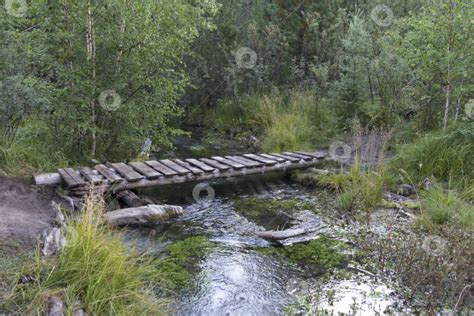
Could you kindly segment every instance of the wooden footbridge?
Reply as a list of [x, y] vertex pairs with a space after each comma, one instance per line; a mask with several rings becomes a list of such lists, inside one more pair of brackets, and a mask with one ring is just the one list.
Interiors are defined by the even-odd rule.
[[35, 183], [39, 185], [64, 185], [72, 194], [80, 196], [87, 194], [93, 188], [103, 192], [110, 191], [114, 193], [124, 190], [172, 184], [234, 177], [255, 174], [263, 174], [268, 172], [307, 168], [318, 164], [319, 161], [327, 157], [327, 152], [282, 152], [284, 153], [260, 154], [248, 154], [224, 156], [217, 156], [206, 158], [150, 160], [143, 162], [113, 163], [99, 164], [91, 168], [87, 167], [75, 169], [71, 168], [59, 169], [57, 173], [42, 174], [34, 176]]

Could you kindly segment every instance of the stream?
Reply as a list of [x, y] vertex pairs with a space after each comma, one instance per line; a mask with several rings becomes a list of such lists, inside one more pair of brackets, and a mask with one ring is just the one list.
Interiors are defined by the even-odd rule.
[[[321, 208], [326, 207], [324, 199], [319, 198], [321, 191], [307, 189], [285, 178], [281, 173], [222, 180], [198, 185], [212, 188], [211, 196], [205, 196], [197, 199], [193, 192], [198, 184], [194, 183], [168, 186], [144, 190], [139, 193], [155, 198], [163, 203], [181, 205], [187, 211], [184, 216], [174, 221], [147, 228], [129, 229], [128, 236], [135, 241], [138, 249], [162, 256], [167, 247], [192, 236], [205, 236], [215, 245], [197, 262], [193, 263], [192, 286], [178, 290], [178, 298], [172, 307], [175, 315], [277, 315], [284, 314], [303, 315], [316, 311], [364, 315], [373, 315], [402, 310], [402, 299], [396, 295], [391, 285], [369, 275], [357, 272], [350, 264], [338, 268], [338, 277], [324, 275], [318, 268], [305, 266], [281, 256], [267, 251], [276, 248], [271, 243], [254, 234], [259, 231], [288, 228], [298, 219], [300, 224], [314, 227], [311, 239], [321, 234], [342, 239], [339, 227], [326, 223], [325, 217], [305, 208], [306, 203]], [[236, 208], [236, 202], [249, 200], [278, 201], [292, 200], [304, 206], [292, 213], [284, 212], [262, 214], [244, 214]], [[354, 251], [349, 245], [344, 251], [350, 253]]]

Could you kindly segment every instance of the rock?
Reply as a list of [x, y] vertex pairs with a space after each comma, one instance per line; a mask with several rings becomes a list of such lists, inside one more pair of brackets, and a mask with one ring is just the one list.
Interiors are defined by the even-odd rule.
[[432, 181], [428, 178], [424, 179], [426, 180], [423, 180], [422, 185], [425, 190], [428, 190], [433, 188], [433, 186], [434, 186]]
[[112, 226], [135, 225], [153, 223], [164, 221], [184, 215], [184, 211], [182, 207], [170, 205], [156, 205], [152, 204], [146, 206], [131, 208], [127, 208], [109, 212], [105, 214], [106, 221]]
[[50, 316], [61, 316], [65, 315], [65, 306], [63, 302], [59, 297], [55, 296], [52, 296], [48, 298], [48, 310], [47, 315]]
[[66, 241], [64, 236], [59, 228], [53, 226], [53, 228], [45, 230], [43, 234], [44, 239], [44, 243], [41, 252], [43, 256], [47, 257], [59, 254], [61, 250], [62, 250], [64, 246]]
[[415, 193], [416, 193], [416, 187], [413, 185], [407, 184], [403, 184], [399, 186], [398, 189], [397, 193], [403, 196], [407, 197]]

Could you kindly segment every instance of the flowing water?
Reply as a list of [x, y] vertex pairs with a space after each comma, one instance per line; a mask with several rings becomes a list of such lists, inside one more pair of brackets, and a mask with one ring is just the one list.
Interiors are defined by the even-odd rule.
[[[319, 299], [310, 303], [318, 308], [339, 313], [377, 314], [395, 306], [400, 302], [389, 286], [370, 276], [352, 271], [351, 277], [340, 279], [323, 280], [321, 273], [306, 268], [281, 256], [276, 256], [260, 250], [273, 247], [269, 242], [255, 235], [256, 231], [289, 227], [299, 215], [300, 224], [313, 227], [313, 234], [325, 233], [330, 235], [337, 229], [326, 224], [324, 219], [308, 210], [302, 210], [295, 214], [261, 214], [256, 218], [249, 218], [235, 210], [235, 201], [253, 198], [273, 200], [295, 199], [303, 202], [312, 201], [320, 204], [317, 192], [311, 192], [284, 178], [282, 174], [248, 177], [241, 179], [229, 179], [207, 184], [214, 190], [213, 196], [207, 199], [196, 201], [192, 193], [196, 184], [188, 184], [167, 186], [152, 190], [146, 190], [140, 193], [156, 198], [165, 203], [182, 205], [187, 213], [178, 220], [151, 228], [130, 230], [130, 235], [138, 241], [138, 248], [159, 254], [163, 252], [167, 246], [191, 236], [205, 236], [218, 245], [210, 250], [194, 267], [193, 286], [182, 291], [178, 295], [179, 299], [173, 307], [176, 315], [276, 315], [288, 312], [287, 305], [298, 302], [299, 298], [309, 294]], [[298, 308], [296, 314], [305, 314], [304, 309]]]

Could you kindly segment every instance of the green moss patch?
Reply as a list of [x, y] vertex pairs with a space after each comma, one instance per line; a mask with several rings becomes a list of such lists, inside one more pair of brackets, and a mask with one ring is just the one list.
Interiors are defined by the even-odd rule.
[[234, 201], [234, 206], [237, 212], [258, 224], [268, 229], [283, 229], [287, 228], [289, 223], [291, 220], [291, 214], [292, 214], [298, 211], [307, 210], [315, 210], [316, 206], [314, 202], [310, 201], [304, 201], [297, 199], [265, 199], [252, 198], [244, 200], [238, 200]]
[[167, 258], [160, 261], [157, 265], [157, 269], [155, 275], [153, 276], [155, 281], [163, 292], [173, 292], [179, 289], [189, 286], [193, 275], [195, 271], [195, 266], [209, 251], [215, 247], [214, 243], [210, 242], [208, 238], [203, 236], [194, 236], [175, 243], [167, 247], [166, 250]]
[[315, 264], [328, 269], [333, 268], [342, 264], [349, 259], [339, 251], [345, 246], [341, 243], [328, 238], [324, 236], [320, 237], [320, 238], [313, 240], [307, 244], [298, 244], [283, 248], [280, 252], [292, 261], [303, 264]]

